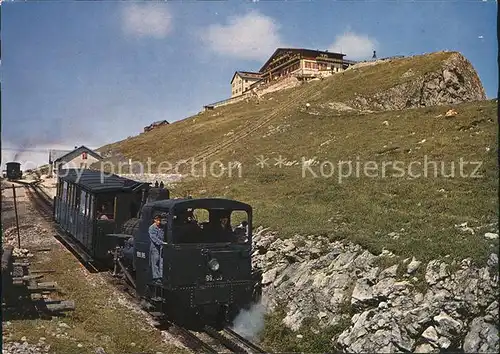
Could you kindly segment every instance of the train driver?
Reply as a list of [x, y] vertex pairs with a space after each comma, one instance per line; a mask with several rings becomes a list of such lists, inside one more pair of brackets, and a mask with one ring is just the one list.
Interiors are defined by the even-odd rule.
[[219, 220], [220, 220], [220, 238], [221, 236], [223, 242], [229, 242], [233, 241], [234, 236], [233, 231], [230, 224], [229, 217], [228, 215], [222, 215]]
[[157, 282], [161, 280], [162, 276], [163, 265], [162, 254], [162, 246], [164, 239], [164, 231], [161, 226], [161, 215], [155, 215], [153, 224], [149, 228], [149, 236], [151, 241], [150, 248], [150, 263], [152, 271], [153, 282]]
[[245, 221], [243, 221], [235, 228], [234, 232], [237, 238], [239, 243], [244, 243], [247, 241], [248, 233], [248, 223], [245, 219]]
[[220, 225], [222, 230], [228, 232], [226, 231], [231, 231], [232, 233], [232, 230], [229, 223], [229, 217], [227, 215], [223, 215], [220, 219]]

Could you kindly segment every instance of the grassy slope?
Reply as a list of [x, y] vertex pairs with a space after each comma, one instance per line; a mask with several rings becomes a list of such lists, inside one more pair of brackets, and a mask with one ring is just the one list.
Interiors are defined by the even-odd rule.
[[[213, 111], [207, 111], [191, 117], [123, 141], [101, 147], [99, 151], [113, 150], [121, 152], [125, 156], [146, 162], [149, 157], [155, 162], [168, 161], [173, 164], [179, 160], [190, 157], [197, 152], [226, 138], [225, 134], [231, 131], [238, 131], [253, 124], [260, 118], [272, 112], [290, 97], [306, 88], [299, 87], [264, 96], [264, 100], [259, 105], [254, 101], [237, 103], [221, 107]], [[425, 74], [436, 70], [452, 53], [437, 53], [430, 55], [417, 57], [413, 59], [406, 58], [394, 61], [389, 65], [380, 65], [364, 67], [354, 70], [349, 70], [320, 82], [310, 83], [304, 86], [314, 86], [313, 94], [307, 97], [307, 102], [343, 101], [353, 98], [356, 94], [363, 95], [369, 95], [403, 82], [415, 79], [418, 74]], [[415, 75], [408, 78], [400, 77], [411, 68]]]
[[[168, 161], [173, 164], [180, 159], [189, 157], [232, 136], [224, 136], [230, 131], [236, 132], [254, 124], [291, 98], [297, 104], [255, 132], [211, 157], [206, 164], [219, 159], [226, 166], [232, 161], [242, 162], [242, 177], [232, 177], [187, 179], [174, 193], [179, 195], [189, 192], [194, 196], [223, 196], [247, 201], [255, 207], [255, 223], [278, 229], [284, 236], [294, 234], [327, 234], [334, 238], [345, 238], [358, 242], [376, 252], [386, 248], [402, 256], [414, 255], [423, 260], [449, 255], [460, 258], [470, 256], [482, 261], [497, 244], [483, 238], [483, 232], [472, 234], [457, 231], [454, 225], [467, 222], [469, 226], [483, 227], [482, 231], [489, 231], [487, 224], [497, 221], [497, 147], [496, 103], [491, 101], [462, 104], [454, 107], [460, 114], [451, 118], [435, 117], [446, 112], [449, 107], [437, 107], [365, 114], [338, 112], [320, 108], [321, 103], [347, 100], [356, 94], [369, 95], [404, 81], [401, 75], [409, 69], [420, 74], [435, 70], [451, 53], [439, 53], [345, 72], [323, 81], [313, 82], [300, 87], [265, 96], [260, 104], [242, 102], [204, 113], [102, 149], [114, 149], [135, 160], [144, 161], [149, 157], [155, 162]], [[398, 171], [387, 167], [385, 179], [381, 174], [382, 162], [399, 161], [406, 170], [411, 161], [424, 162], [424, 155], [429, 160], [443, 162], [448, 175], [455, 163], [455, 178], [433, 177], [431, 169], [428, 178], [408, 178], [408, 172], [401, 178], [389, 177]], [[365, 176], [344, 178], [339, 184], [337, 166], [339, 160], [359, 162], [362, 170], [367, 161], [376, 161], [379, 169], [376, 177]], [[332, 162], [335, 168], [332, 178], [302, 177], [301, 157]], [[481, 161], [480, 178], [461, 178], [459, 164], [461, 158], [465, 161]], [[304, 90], [311, 91], [303, 102], [311, 102], [311, 112], [305, 112], [294, 96]], [[273, 165], [279, 154], [289, 161], [297, 161], [299, 165], [279, 168]], [[256, 156], [263, 154], [271, 165], [263, 169], [256, 166]], [[463, 172], [469, 176], [476, 166], [466, 165]], [[379, 154], [390, 147], [399, 147], [391, 152]], [[388, 236], [392, 232], [400, 232], [399, 238]], [[319, 164], [311, 168], [319, 175]], [[423, 172], [415, 166], [414, 173]], [[195, 173], [202, 172], [199, 165]]]

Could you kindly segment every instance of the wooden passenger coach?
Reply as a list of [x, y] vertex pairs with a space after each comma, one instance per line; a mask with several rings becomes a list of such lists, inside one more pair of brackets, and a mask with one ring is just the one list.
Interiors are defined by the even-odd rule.
[[106, 174], [100, 171], [86, 170], [78, 170], [63, 170], [58, 173], [57, 193], [54, 199], [54, 218], [61, 228], [83, 247], [89, 256], [97, 260], [104, 260], [109, 258], [108, 250], [113, 248], [112, 243], [117, 241], [104, 235], [108, 234], [119, 233], [124, 222], [132, 218], [136, 218], [141, 206], [145, 191], [149, 190], [149, 184], [132, 180], [115, 175]]

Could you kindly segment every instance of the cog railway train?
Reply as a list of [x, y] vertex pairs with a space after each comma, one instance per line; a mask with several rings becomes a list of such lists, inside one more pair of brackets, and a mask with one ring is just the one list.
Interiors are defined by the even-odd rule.
[[[168, 189], [92, 170], [64, 170], [59, 172], [53, 211], [55, 221], [72, 244], [72, 248], [86, 261], [98, 264], [107, 269], [121, 270], [130, 284], [134, 287], [137, 295], [150, 312], [183, 326], [209, 325], [219, 329], [231, 324], [241, 309], [247, 308], [260, 299], [262, 275], [260, 270], [252, 267], [251, 259], [252, 245], [252, 209], [250, 205], [235, 200], [212, 198], [195, 199], [191, 198], [171, 199]], [[161, 217], [160, 227], [164, 230], [164, 241], [161, 249], [162, 265], [162, 279], [154, 282], [150, 262], [150, 239], [148, 230], [157, 214]], [[246, 230], [237, 227], [224, 233], [220, 227], [220, 218], [228, 218], [233, 227], [240, 221], [246, 221]]]

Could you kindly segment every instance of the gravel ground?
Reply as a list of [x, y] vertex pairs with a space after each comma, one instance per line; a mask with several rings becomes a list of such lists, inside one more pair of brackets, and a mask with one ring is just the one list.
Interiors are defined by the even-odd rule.
[[[19, 231], [21, 242], [21, 248], [30, 247], [36, 246], [36, 247], [53, 245], [58, 241], [53, 237], [53, 233], [48, 228], [37, 221], [37, 222], [32, 224], [28, 223], [20, 223]], [[18, 244], [17, 239], [18, 238], [16, 226], [12, 226], [5, 229], [3, 236], [3, 242], [7, 244], [11, 244], [17, 247]]]
[[[56, 244], [57, 240], [53, 236], [53, 232], [50, 225], [40, 217], [39, 213], [34, 209], [27, 196], [24, 188], [16, 188], [16, 200], [19, 224], [19, 234], [21, 242], [21, 248], [38, 247], [42, 247]], [[14, 202], [12, 189], [8, 188], [2, 190], [2, 220], [3, 230], [2, 241], [7, 244], [11, 244], [18, 247], [18, 237], [15, 217]]]
[[50, 349], [50, 345], [46, 344], [44, 340], [40, 339], [40, 341], [36, 344], [31, 344], [26, 341], [22, 342], [8, 342], [3, 344], [2, 354], [31, 354], [48, 353]]
[[27, 214], [27, 209], [29, 206], [27, 202], [27, 198], [23, 187], [17, 184], [13, 184], [17, 187], [16, 190], [16, 205], [14, 202], [12, 184], [6, 182], [2, 180], [1, 186], [2, 190], [1, 192], [2, 198], [2, 211], [1, 215], [2, 225], [4, 229], [11, 226], [15, 225], [15, 210], [17, 206], [17, 210], [20, 223], [26, 218]]

